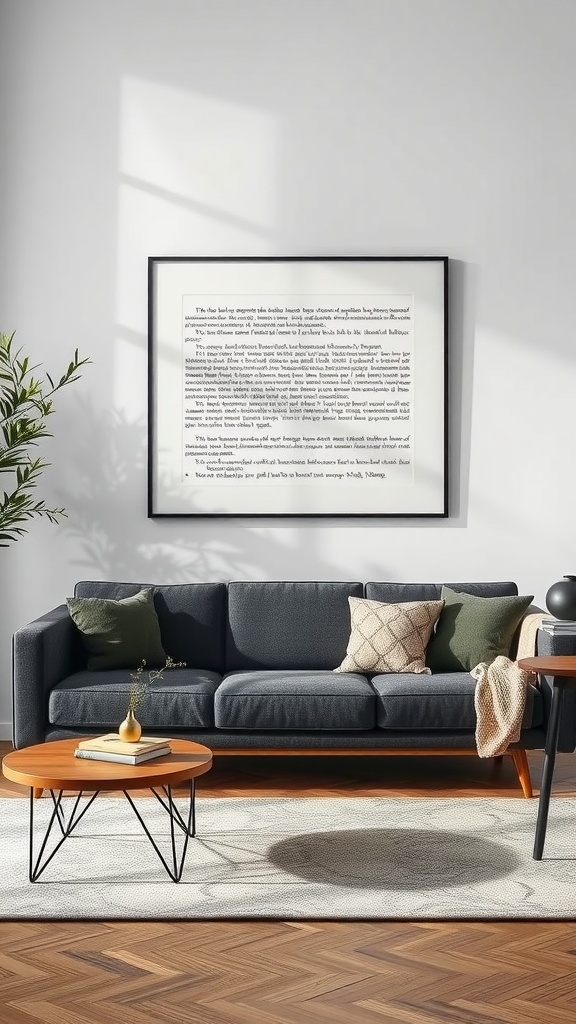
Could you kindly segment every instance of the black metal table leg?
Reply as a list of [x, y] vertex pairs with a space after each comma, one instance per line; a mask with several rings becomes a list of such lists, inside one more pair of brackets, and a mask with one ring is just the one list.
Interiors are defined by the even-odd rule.
[[[31, 787], [30, 792], [29, 821], [29, 882], [36, 882], [65, 841], [71, 834], [98, 795], [98, 791], [94, 792], [82, 810], [78, 809], [84, 792], [79, 792], [74, 802], [71, 813], [67, 820], [62, 808], [63, 792], [50, 790], [53, 806], [49, 821], [44, 833], [38, 854], [34, 854], [34, 791]], [[130, 804], [146, 835], [172, 881], [179, 882], [183, 872], [189, 839], [195, 835], [195, 779], [191, 778], [188, 787], [188, 812], [183, 816], [178, 809], [170, 786], [163, 787], [166, 799], [161, 798], [153, 789], [152, 791], [169, 817], [171, 849], [171, 865], [167, 862], [146, 825], [142, 816], [128, 792], [124, 790], [124, 795]], [[48, 855], [45, 851], [50, 837], [56, 826], [61, 832], [60, 838]], [[180, 829], [184, 834], [180, 858], [178, 858], [175, 836], [175, 828]]]
[[[165, 803], [153, 789], [152, 791], [169, 815], [172, 863], [172, 868], [168, 863], [159, 848], [128, 791], [123, 791], [126, 797], [152, 846], [171, 880], [176, 883], [180, 881], [183, 873], [189, 838], [195, 835], [195, 779], [189, 779], [188, 796], [189, 801], [187, 819], [182, 817], [174, 802], [170, 785], [164, 788], [167, 798]], [[184, 839], [179, 862], [178, 862], [175, 838], [175, 826], [181, 829], [184, 833]]]
[[[78, 808], [83, 792], [79, 792], [77, 796], [67, 823], [61, 805], [63, 791], [56, 791], [50, 790], [53, 804], [53, 810], [42, 840], [39, 852], [34, 861], [34, 791], [31, 787], [30, 792], [29, 821], [29, 882], [34, 883], [38, 879], [60, 848], [76, 827], [97, 796], [99, 791], [95, 791], [85, 807], [78, 814]], [[46, 847], [55, 822], [57, 822], [61, 832], [61, 837], [49, 855], [44, 857]]]
[[192, 806], [191, 823], [190, 827], [186, 824], [177, 807], [174, 803], [170, 806], [169, 802], [169, 787], [165, 786], [161, 787], [167, 800], [164, 800], [154, 788], [150, 790], [164, 809], [173, 816], [175, 822], [182, 831], [187, 832], [190, 837], [195, 837], [195, 779], [191, 779], [189, 792], [191, 795]]
[[545, 840], [552, 781], [558, 741], [562, 705], [564, 694], [564, 680], [557, 678], [554, 684], [550, 716], [545, 747], [545, 755], [540, 792], [533, 856], [534, 860], [541, 860]]

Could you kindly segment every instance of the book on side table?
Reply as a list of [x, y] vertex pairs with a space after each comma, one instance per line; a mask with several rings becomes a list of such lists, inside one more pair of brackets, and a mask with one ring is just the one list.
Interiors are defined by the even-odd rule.
[[568, 636], [572, 636], [576, 635], [576, 621], [572, 620], [561, 620], [551, 617], [544, 617], [541, 622], [541, 629], [551, 634], [560, 636], [564, 635]]
[[113, 762], [136, 765], [149, 760], [171, 753], [170, 742], [167, 738], [151, 737], [143, 737], [135, 742], [128, 742], [122, 741], [117, 733], [111, 733], [101, 736], [80, 740], [74, 753], [75, 757], [80, 758]]

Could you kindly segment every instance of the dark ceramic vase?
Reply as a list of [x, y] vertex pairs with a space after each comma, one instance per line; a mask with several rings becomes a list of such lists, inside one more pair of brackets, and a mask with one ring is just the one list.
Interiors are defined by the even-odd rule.
[[546, 595], [546, 606], [549, 612], [558, 619], [567, 620], [576, 620], [576, 575], [565, 575], [562, 580], [551, 586]]

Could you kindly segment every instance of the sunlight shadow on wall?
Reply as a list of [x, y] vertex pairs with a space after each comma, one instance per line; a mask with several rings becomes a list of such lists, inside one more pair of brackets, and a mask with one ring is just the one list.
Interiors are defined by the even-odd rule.
[[112, 370], [114, 404], [131, 418], [146, 417], [147, 373], [146, 346], [146, 259], [151, 254], [182, 254], [182, 237], [191, 239], [183, 254], [198, 254], [261, 251], [269, 246], [277, 221], [276, 121], [271, 115], [251, 107], [219, 100], [175, 87], [135, 77], [124, 77], [121, 83], [119, 145], [118, 259], [116, 313], [117, 331]]
[[[287, 526], [271, 531], [260, 521], [220, 521], [216, 529], [213, 519], [158, 519], [153, 522], [146, 517], [147, 432], [144, 418], [131, 418], [122, 410], [96, 411], [91, 405], [77, 401], [71, 408], [61, 459], [67, 470], [59, 486], [54, 489], [54, 501], [67, 507], [69, 514], [60, 527], [60, 533], [69, 540], [69, 565], [80, 567], [84, 578], [164, 583], [238, 579], [333, 579], [336, 571], [334, 564], [326, 557], [320, 536]], [[300, 563], [304, 566], [302, 576], [297, 570]]]
[[[121, 84], [119, 139], [118, 280], [116, 320], [122, 329], [145, 331], [146, 298], [145, 287], [145, 263], [148, 255], [202, 255], [269, 251], [278, 220], [276, 188], [276, 121], [270, 114], [243, 105], [221, 101], [192, 92], [134, 77], [125, 77]], [[189, 239], [183, 250], [182, 239]]]
[[70, 561], [101, 578], [121, 580], [142, 578], [176, 582], [214, 578], [245, 571], [243, 554], [229, 543], [200, 538], [173, 528], [169, 538], [151, 541], [150, 524], [146, 517], [146, 428], [144, 420], [131, 420], [118, 409], [100, 415], [92, 407], [83, 405], [75, 420], [83, 425], [81, 435], [77, 430], [67, 456], [71, 487], [58, 489], [57, 496], [69, 510], [69, 518], [63, 521], [61, 531], [75, 542], [76, 555]]
[[[121, 80], [119, 139], [118, 280], [116, 312], [117, 331], [112, 372], [114, 408], [129, 422], [145, 423], [147, 383], [146, 362], [146, 256], [151, 255], [267, 254], [280, 236], [282, 211], [278, 198], [282, 180], [279, 164], [281, 140], [276, 116], [252, 106], [226, 101], [132, 75]], [[256, 526], [264, 526], [263, 520], [236, 522], [219, 520], [216, 535], [234, 541], [229, 563], [225, 555], [220, 568], [235, 574], [241, 560], [252, 575], [270, 571], [270, 563], [284, 562], [285, 556], [272, 548], [282, 546], [281, 529], [267, 532], [270, 561], [263, 563], [265, 552], [252, 543]], [[164, 539], [158, 568], [166, 570], [165, 559], [181, 568], [177, 538], [207, 536], [207, 522], [167, 520], [142, 524], [145, 551], [160, 534]], [[326, 526], [325, 519], [300, 520], [296, 548], [308, 566], [319, 563], [315, 574], [329, 576], [338, 571], [324, 562], [318, 531]], [[455, 525], [454, 519], [409, 521], [412, 527]], [[200, 579], [206, 566], [201, 559], [187, 563], [184, 571]], [[378, 519], [378, 526], [397, 527], [398, 519]], [[350, 525], [363, 529], [368, 522], [350, 517]], [[287, 528], [287, 524], [271, 518], [267, 525]], [[140, 496], [144, 485], [144, 471], [138, 483]], [[292, 520], [290, 537], [295, 538]]]
[[120, 172], [145, 186], [193, 203], [214, 217], [240, 218], [252, 228], [269, 229], [276, 221], [277, 213], [273, 183], [275, 179], [272, 163], [275, 159], [275, 122], [271, 115], [236, 103], [228, 103], [184, 90], [136, 78], [125, 78], [122, 84], [120, 124]]

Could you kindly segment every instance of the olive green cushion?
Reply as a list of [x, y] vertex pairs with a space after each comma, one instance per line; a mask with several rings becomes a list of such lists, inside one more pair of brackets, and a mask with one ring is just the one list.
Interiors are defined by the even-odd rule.
[[443, 585], [441, 595], [444, 605], [438, 621], [435, 633], [427, 647], [426, 664], [433, 672], [468, 671], [483, 662], [490, 664], [499, 655], [509, 656], [513, 635], [523, 616], [533, 600], [533, 596], [481, 597], [455, 591]]
[[144, 660], [147, 666], [165, 665], [167, 656], [162, 645], [159, 623], [154, 605], [152, 590], [144, 589], [132, 597], [117, 600], [94, 598], [68, 598], [67, 604], [71, 617], [80, 633], [85, 650], [88, 655], [87, 670], [99, 670], [123, 668], [137, 668]]

